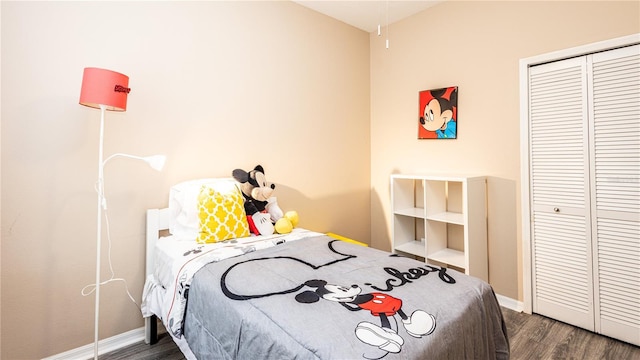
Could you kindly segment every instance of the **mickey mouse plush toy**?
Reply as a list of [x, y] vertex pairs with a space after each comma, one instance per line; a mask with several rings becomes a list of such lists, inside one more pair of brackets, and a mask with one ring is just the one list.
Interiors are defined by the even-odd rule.
[[235, 169], [232, 173], [233, 178], [241, 184], [240, 188], [245, 199], [244, 207], [247, 216], [250, 216], [258, 212], [262, 212], [266, 209], [267, 201], [272, 194], [275, 188], [275, 184], [267, 182], [262, 165], [257, 165], [254, 169], [248, 172], [241, 169]]
[[244, 206], [250, 231], [257, 235], [269, 235], [274, 233], [274, 227], [271, 217], [267, 212], [268, 200], [271, 196], [275, 188], [275, 184], [267, 182], [262, 165], [257, 165], [254, 169], [248, 172], [241, 169], [236, 169], [232, 171], [233, 178], [240, 183], [240, 189], [245, 199]]

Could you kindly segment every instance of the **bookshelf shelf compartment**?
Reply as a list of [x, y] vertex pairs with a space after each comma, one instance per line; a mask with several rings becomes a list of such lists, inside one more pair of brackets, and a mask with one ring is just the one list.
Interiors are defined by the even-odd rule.
[[488, 281], [487, 229], [486, 208], [486, 176], [453, 176], [393, 174], [390, 178], [391, 183], [392, 247], [393, 252], [423, 258], [425, 262], [443, 266], [450, 266], [463, 270], [467, 274]]

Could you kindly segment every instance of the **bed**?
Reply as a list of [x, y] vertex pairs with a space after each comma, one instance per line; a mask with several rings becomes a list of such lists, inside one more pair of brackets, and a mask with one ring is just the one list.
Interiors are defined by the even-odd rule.
[[[285, 235], [250, 236], [209, 243], [198, 243], [181, 232], [177, 224], [187, 202], [190, 210], [193, 203], [180, 198], [182, 209], [175, 210], [176, 190], [172, 188], [169, 208], [147, 210], [147, 276], [143, 297], [143, 315], [146, 321], [147, 342], [152, 343], [157, 339], [156, 317], [158, 317], [187, 359], [509, 359], [509, 344], [505, 324], [495, 295], [489, 284], [456, 271], [341, 240], [316, 232], [298, 228]], [[192, 196], [191, 192], [178, 191], [179, 197]]]

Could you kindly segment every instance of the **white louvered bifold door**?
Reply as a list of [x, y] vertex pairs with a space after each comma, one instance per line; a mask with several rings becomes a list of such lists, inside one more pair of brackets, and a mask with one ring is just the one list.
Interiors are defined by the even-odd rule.
[[589, 199], [589, 160], [588, 148], [586, 59], [582, 57], [536, 66], [529, 69], [529, 100], [530, 176], [532, 256], [532, 277], [533, 311], [590, 330], [594, 329], [591, 234]]
[[589, 78], [590, 119], [591, 149], [592, 216], [594, 267], [596, 273], [594, 279], [596, 299], [596, 331], [640, 346], [640, 45], [588, 55], [588, 67], [592, 70]]

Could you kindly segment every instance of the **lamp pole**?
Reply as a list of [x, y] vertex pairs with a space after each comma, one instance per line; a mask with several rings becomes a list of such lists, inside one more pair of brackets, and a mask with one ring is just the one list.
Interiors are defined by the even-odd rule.
[[104, 121], [106, 106], [104, 105], [100, 105], [101, 115], [100, 125], [99, 148], [98, 173], [97, 191], [98, 195], [97, 204], [97, 238], [96, 261], [95, 303], [95, 318], [94, 341], [94, 360], [98, 359], [99, 324], [100, 285], [101, 279], [100, 273], [101, 271], [101, 250], [102, 220], [102, 209], [104, 205], [104, 200], [103, 185], [104, 181], [103, 176], [103, 150], [104, 128]]

